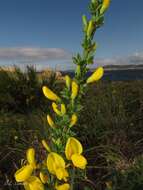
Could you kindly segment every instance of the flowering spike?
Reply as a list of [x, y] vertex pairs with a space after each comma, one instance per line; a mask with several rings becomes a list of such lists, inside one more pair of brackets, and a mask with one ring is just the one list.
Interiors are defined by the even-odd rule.
[[56, 101], [60, 100], [60, 99], [52, 90], [51, 91], [48, 87], [44, 86], [42, 88], [44, 94], [49, 100]]
[[97, 81], [102, 78], [102, 77], [104, 73], [103, 67], [98, 67], [100, 68], [97, 68], [93, 74], [87, 79], [86, 83], [91, 83]]
[[110, 4], [110, 1], [112, 0], [103, 0], [102, 6], [100, 10], [100, 14], [104, 14], [104, 13], [108, 8]]
[[72, 81], [72, 90], [71, 99], [74, 100], [77, 96], [78, 94], [79, 88], [78, 84], [74, 81]]
[[50, 115], [47, 115], [47, 120], [50, 127], [55, 128], [56, 126]]

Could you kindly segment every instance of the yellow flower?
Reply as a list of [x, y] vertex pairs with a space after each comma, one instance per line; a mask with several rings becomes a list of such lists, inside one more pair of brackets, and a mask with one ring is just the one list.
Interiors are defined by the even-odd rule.
[[68, 183], [64, 183], [64, 184], [56, 186], [56, 190], [70, 190], [70, 185]]
[[70, 89], [71, 81], [70, 77], [67, 75], [66, 74], [65, 79], [67, 88]]
[[35, 156], [35, 152], [34, 148], [29, 148], [26, 153], [27, 160], [30, 165], [34, 167], [32, 168], [36, 168], [36, 163]]
[[67, 141], [65, 149], [65, 154], [67, 159], [70, 160], [71, 160], [72, 155], [75, 154], [82, 154], [83, 150], [83, 148], [81, 144], [76, 138], [72, 137], [70, 137]]
[[72, 160], [72, 162], [74, 166], [79, 168], [81, 169], [85, 169], [85, 168], [87, 164], [86, 158], [85, 157], [81, 155], [83, 151], [83, 148], [81, 144], [76, 138], [72, 137], [70, 137], [67, 142], [66, 144], [65, 151], [66, 158], [69, 160]]
[[76, 114], [73, 114], [71, 118], [70, 124], [69, 127], [71, 127], [75, 125], [77, 121], [77, 119], [78, 119]]
[[50, 115], [47, 115], [47, 119], [49, 126], [53, 128], [56, 127], [55, 124]]
[[87, 36], [90, 37], [93, 31], [94, 27], [94, 22], [91, 20], [90, 20], [88, 25], [87, 32]]
[[103, 14], [108, 8], [110, 4], [110, 1], [112, 0], [103, 0], [102, 6], [100, 10], [100, 14]]
[[40, 172], [39, 176], [43, 184], [47, 183], [48, 179], [48, 176], [42, 172]]
[[49, 152], [51, 152], [51, 150], [46, 141], [43, 139], [42, 142], [43, 147]]
[[54, 111], [57, 115], [62, 116], [66, 113], [66, 109], [64, 104], [62, 104], [60, 105], [61, 109], [59, 111], [58, 106], [54, 101], [52, 104], [52, 106]]
[[26, 165], [24, 166], [20, 169], [16, 171], [15, 176], [16, 181], [19, 182], [23, 182], [27, 180], [31, 175], [33, 171], [33, 167], [30, 165]]
[[86, 83], [91, 83], [97, 81], [102, 78], [102, 77], [104, 73], [103, 67], [98, 67], [100, 68], [97, 68], [93, 74], [87, 79]]
[[50, 173], [56, 175], [56, 176], [59, 180], [64, 179], [66, 181], [67, 176], [68, 178], [68, 173], [65, 168], [65, 162], [63, 158], [58, 154], [54, 152], [52, 152], [48, 154], [47, 161], [47, 167]]
[[85, 169], [86, 165], [87, 165], [87, 161], [84, 156], [83, 156], [79, 154], [73, 154], [71, 158], [72, 161], [75, 167], [77, 167], [81, 169]]
[[73, 100], [77, 97], [79, 88], [78, 84], [74, 81], [72, 81], [72, 88], [71, 99], [73, 99]]
[[56, 101], [60, 100], [60, 99], [52, 90], [51, 91], [48, 87], [44, 86], [42, 88], [44, 94], [49, 100]]
[[30, 176], [28, 180], [24, 182], [24, 186], [25, 190], [44, 190], [44, 186], [38, 177], [34, 176]]

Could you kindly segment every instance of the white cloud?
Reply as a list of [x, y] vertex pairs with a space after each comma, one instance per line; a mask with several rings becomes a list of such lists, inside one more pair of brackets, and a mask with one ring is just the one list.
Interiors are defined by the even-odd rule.
[[58, 48], [17, 48], [13, 47], [11, 48], [0, 48], [0, 60], [12, 60], [10, 61], [17, 60], [38, 61], [49, 60], [66, 59], [70, 57], [71, 57], [70, 53], [62, 49]]
[[92, 66], [93, 68], [96, 64], [97, 66], [102, 65], [102, 66], [109, 65], [132, 65], [139, 64], [143, 64], [143, 52], [137, 52], [139, 53], [135, 53], [131, 55], [124, 57], [107, 58], [105, 58], [95, 59], [95, 61], [94, 66]]

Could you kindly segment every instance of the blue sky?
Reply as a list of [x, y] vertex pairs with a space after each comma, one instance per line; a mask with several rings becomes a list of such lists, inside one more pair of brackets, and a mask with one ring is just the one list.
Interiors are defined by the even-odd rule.
[[[0, 3], [0, 65], [8, 64], [6, 65], [17, 64], [21, 65], [26, 64], [36, 64], [39, 69], [43, 67], [64, 68], [71, 68], [71, 55], [79, 51], [81, 51], [80, 44], [82, 37], [82, 27], [81, 16], [88, 13], [87, 6], [90, 0], [74, 0], [70, 1], [64, 0], [20, 0], [1, 0]], [[128, 63], [130, 64], [143, 63], [143, 13], [142, 9], [143, 5], [143, 0], [112, 0], [111, 5], [105, 16], [105, 25], [96, 33], [95, 38], [99, 45], [96, 56], [95, 61], [98, 64], [123, 64]]]

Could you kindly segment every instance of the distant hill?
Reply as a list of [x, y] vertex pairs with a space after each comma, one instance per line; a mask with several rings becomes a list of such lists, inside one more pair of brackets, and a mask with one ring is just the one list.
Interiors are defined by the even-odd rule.
[[108, 65], [104, 66], [104, 69], [107, 70], [125, 70], [136, 69], [134, 70], [139, 69], [143, 69], [143, 64], [139, 64], [141, 65]]

